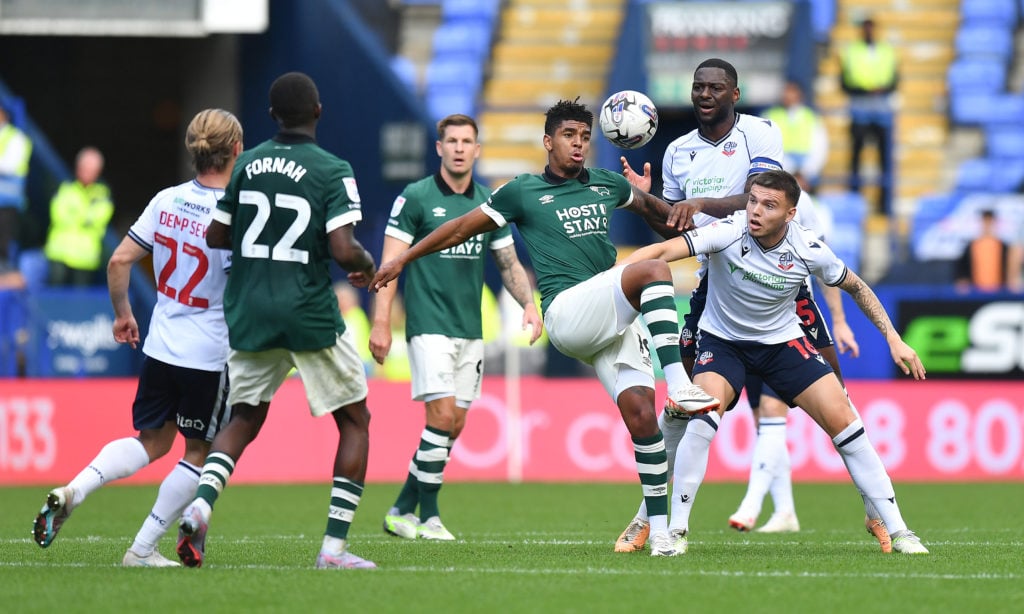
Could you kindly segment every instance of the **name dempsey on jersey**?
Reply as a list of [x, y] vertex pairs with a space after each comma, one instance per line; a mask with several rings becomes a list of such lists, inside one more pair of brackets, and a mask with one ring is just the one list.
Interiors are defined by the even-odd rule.
[[760, 285], [774, 290], [781, 291], [787, 290], [785, 284], [786, 278], [782, 276], [756, 272], [747, 270], [730, 262], [728, 264], [731, 274], [738, 270], [744, 273], [740, 281], [752, 281]]
[[295, 161], [280, 157], [271, 158], [268, 157], [255, 159], [244, 166], [247, 178], [251, 179], [255, 175], [266, 173], [276, 173], [285, 175], [297, 182], [306, 174], [307, 169], [300, 164], [296, 164]]
[[569, 207], [555, 212], [559, 220], [563, 221], [563, 227], [567, 235], [586, 234], [602, 231], [607, 231], [608, 227], [607, 207], [600, 203], [591, 204]]
[[207, 224], [179, 215], [164, 211], [160, 211], [158, 221], [159, 225], [183, 231], [193, 236], [205, 238], [207, 231]]

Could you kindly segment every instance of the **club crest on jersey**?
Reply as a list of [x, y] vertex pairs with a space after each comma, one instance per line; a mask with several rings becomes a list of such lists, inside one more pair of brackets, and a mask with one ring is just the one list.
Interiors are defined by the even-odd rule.
[[699, 354], [696, 363], [702, 365], [706, 365], [714, 361], [713, 354], [711, 351], [704, 351]]
[[793, 254], [787, 252], [780, 255], [778, 264], [778, 268], [784, 271], [789, 271], [794, 267], [793, 258]]
[[688, 329], [684, 328], [680, 333], [679, 343], [683, 347], [688, 347], [694, 344], [694, 340], [692, 331]]
[[446, 217], [446, 209], [442, 207], [436, 207], [432, 209], [433, 217]]
[[590, 189], [599, 195], [606, 196], [610, 195], [610, 191], [609, 188], [602, 186], [590, 186]]
[[552, 203], [554, 200], [554, 196], [545, 194], [538, 199], [540, 203], [540, 204], [544, 205]]
[[722, 153], [729, 157], [733, 156], [737, 150], [737, 143], [730, 141], [725, 143], [723, 147]]

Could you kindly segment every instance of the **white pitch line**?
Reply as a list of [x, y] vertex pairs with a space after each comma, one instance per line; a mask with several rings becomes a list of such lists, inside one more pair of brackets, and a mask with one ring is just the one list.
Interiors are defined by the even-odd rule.
[[[952, 581], [1019, 580], [1024, 578], [1023, 574], [986, 574], [903, 573], [890, 571], [874, 573], [795, 572], [791, 571], [758, 571], [671, 569], [656, 570], [646, 569], [620, 569], [591, 567], [527, 568], [509, 568], [503, 567], [489, 568], [446, 566], [437, 567], [425, 566], [406, 566], [390, 567], [384, 566], [373, 573], [410, 573], [414, 574], [461, 573], [542, 576], [553, 574], [569, 576], [579, 575], [626, 576], [691, 576], [736, 578], [819, 579], [847, 579], [852, 578], [876, 580], [947, 580]], [[28, 562], [0, 562], [0, 568], [94, 568], [101, 569], [120, 568], [117, 564]], [[305, 566], [209, 564], [203, 567], [212, 570], [244, 570], [289, 571], [313, 568]]]

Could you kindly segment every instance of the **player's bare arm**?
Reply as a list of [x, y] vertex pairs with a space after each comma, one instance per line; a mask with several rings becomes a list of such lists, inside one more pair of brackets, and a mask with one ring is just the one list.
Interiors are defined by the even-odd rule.
[[543, 331], [543, 325], [535, 303], [533, 299], [533, 291], [527, 273], [518, 259], [514, 246], [510, 245], [492, 252], [501, 275], [504, 286], [524, 310], [523, 321], [522, 325], [524, 330], [527, 326], [531, 327], [531, 345], [540, 337]]
[[856, 273], [848, 270], [846, 277], [838, 287], [850, 294], [861, 310], [880, 331], [889, 345], [891, 355], [894, 361], [905, 374], [911, 374], [914, 378], [919, 380], [925, 378], [925, 370], [916, 351], [904, 342], [892, 323], [888, 315], [875, 294], [871, 289]]
[[219, 249], [231, 249], [230, 226], [216, 220], [212, 220], [207, 230], [206, 240], [209, 247]]
[[[374, 300], [371, 331], [369, 341], [369, 348], [376, 362], [383, 365], [392, 345], [393, 339], [391, 328], [391, 315], [393, 302], [397, 292], [397, 283], [379, 289]], [[410, 244], [391, 236], [385, 235], [381, 258], [381, 262], [387, 262], [393, 259], [403, 251], [409, 248]]]
[[639, 215], [648, 225], [653, 230], [665, 239], [676, 237], [680, 234], [674, 227], [667, 224], [666, 222], [673, 207], [668, 202], [656, 197], [632, 184], [633, 201], [625, 208]]
[[332, 256], [339, 265], [348, 272], [348, 280], [354, 287], [365, 288], [376, 273], [375, 264], [372, 256], [354, 236], [354, 225], [347, 224], [329, 232], [328, 239]]
[[478, 207], [461, 216], [444, 223], [410, 248], [405, 250], [389, 261], [383, 263], [370, 283], [370, 288], [377, 291], [398, 277], [406, 264], [420, 257], [464, 242], [471, 237], [481, 233], [494, 230], [499, 226]]
[[652, 244], [636, 250], [626, 258], [618, 262], [619, 265], [627, 265], [649, 260], [654, 260], [659, 259], [668, 262], [687, 258], [693, 255], [685, 238], [681, 237], [677, 237], [661, 242]]
[[855, 358], [859, 356], [859, 345], [852, 330], [847, 322], [839, 288], [831, 286], [823, 285], [822, 292], [832, 318], [832, 332], [839, 353], [851, 352], [851, 356]]
[[125, 237], [112, 255], [108, 263], [107, 270], [108, 289], [115, 316], [112, 330], [115, 341], [129, 344], [133, 349], [137, 348], [140, 337], [138, 326], [133, 314], [128, 296], [128, 292], [131, 267], [148, 253], [145, 249], [129, 237]]

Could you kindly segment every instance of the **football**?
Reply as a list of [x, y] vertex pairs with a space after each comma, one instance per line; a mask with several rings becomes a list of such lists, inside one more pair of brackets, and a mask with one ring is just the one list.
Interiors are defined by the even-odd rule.
[[631, 90], [624, 90], [613, 94], [601, 105], [599, 119], [599, 126], [604, 136], [615, 146], [624, 149], [635, 149], [647, 144], [656, 133], [658, 126], [658, 112], [652, 101], [643, 93]]

